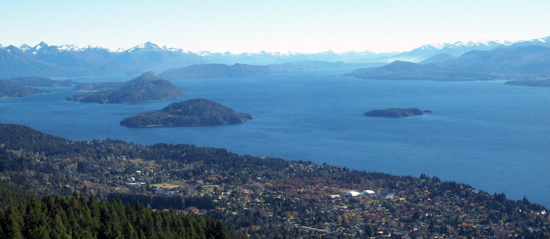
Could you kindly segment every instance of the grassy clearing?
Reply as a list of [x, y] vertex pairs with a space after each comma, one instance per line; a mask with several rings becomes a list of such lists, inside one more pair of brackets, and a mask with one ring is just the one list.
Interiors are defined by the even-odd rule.
[[165, 183], [151, 184], [151, 186], [159, 188], [167, 188], [184, 187], [188, 187], [189, 185], [185, 183], [181, 182], [172, 182], [170, 183]]

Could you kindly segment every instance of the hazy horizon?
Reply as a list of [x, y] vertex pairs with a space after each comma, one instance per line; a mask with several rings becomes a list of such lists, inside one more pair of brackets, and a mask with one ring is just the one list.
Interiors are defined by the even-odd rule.
[[0, 27], [3, 33], [0, 43], [5, 46], [35, 45], [42, 41], [50, 45], [73, 45], [81, 47], [89, 45], [127, 49], [146, 42], [193, 52], [203, 51], [241, 53], [245, 52], [318, 53], [330, 51], [337, 53], [355, 51], [359, 52], [368, 51], [379, 53], [408, 51], [426, 44], [436, 44], [475, 41], [508, 41], [529, 40], [548, 36], [547, 25], [550, 20], [550, 2], [546, 1], [471, 1], [447, 2], [425, 0], [413, 2], [403, 1], [382, 2], [372, 1], [345, 1], [341, 2], [319, 1], [265, 1], [259, 2], [237, 1], [220, 2], [216, 1], [164, 1], [160, 3], [144, 1], [41, 1], [30, 4], [26, 1], [8, 1], [0, 3]]
[[369, 52], [375, 54], [396, 54], [410, 51], [421, 47], [427, 45], [432, 45], [434, 46], [446, 44], [452, 44], [474, 42], [480, 43], [481, 42], [497, 42], [503, 44], [512, 44], [518, 42], [525, 41], [550, 37], [550, 35], [548, 36], [539, 37], [531, 39], [521, 39], [516, 41], [500, 40], [489, 40], [467, 41], [469, 42], [462, 41], [448, 42], [432, 43], [428, 43], [420, 45], [408, 50], [404, 51], [396, 51], [378, 52], [372, 51], [368, 49], [361, 51], [357, 50], [353, 50], [341, 52], [337, 52], [330, 49], [325, 51], [313, 52], [293, 52], [289, 51], [285, 52], [277, 52], [262, 50], [251, 52], [238, 52], [224, 51], [216, 52], [207, 50], [199, 51], [193, 51], [175, 47], [159, 45], [154, 42], [148, 41], [143, 43], [128, 47], [124, 48], [114, 48], [109, 46], [105, 46], [96, 44], [82, 45], [76, 45], [71, 43], [61, 44], [50, 44], [47, 42], [42, 41], [38, 43], [34, 44], [23, 43], [19, 45], [9, 44], [4, 44], [0, 42], [0, 47], [6, 47], [10, 45], [20, 47], [24, 45], [28, 45], [30, 47], [34, 47], [42, 43], [42, 42], [49, 46], [72, 46], [76, 48], [97, 47], [107, 48], [112, 51], [125, 51], [137, 47], [141, 47], [147, 43], [151, 43], [161, 48], [186, 51], [196, 53], [207, 52], [217, 54], [215, 53], [224, 54], [228, 53], [233, 54], [258, 54], [263, 52], [267, 53], [271, 53], [284, 55], [297, 54], [321, 54], [331, 52], [337, 54], [342, 54], [354, 52], [359, 53], [365, 52]]

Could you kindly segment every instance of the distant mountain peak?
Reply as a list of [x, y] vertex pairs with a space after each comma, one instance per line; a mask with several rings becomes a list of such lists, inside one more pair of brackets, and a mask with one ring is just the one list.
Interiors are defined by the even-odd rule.
[[156, 44], [153, 43], [149, 41], [147, 42], [139, 45], [139, 48], [150, 49], [162, 49]]
[[22, 44], [19, 48], [23, 51], [26, 51], [30, 49], [31, 47], [30, 46], [26, 44]]
[[22, 45], [20, 49], [24, 52], [26, 53], [35, 55], [40, 54], [46, 54], [54, 52], [59, 52], [63, 50], [56, 46], [49, 45], [43, 41], [41, 41], [41, 42], [33, 47], [31, 47], [25, 44]]
[[151, 77], [158, 78], [158, 76], [155, 72], [151, 71], [142, 73], [137, 77], [135, 78], [147, 78]]
[[512, 46], [516, 47], [530, 45], [540, 45], [550, 47], [550, 36], [546, 37], [540, 38], [538, 38], [530, 40], [524, 40], [516, 42], [512, 45]]
[[138, 45], [127, 50], [125, 51], [128, 52], [147, 52], [156, 51], [160, 51], [165, 50], [156, 44], [152, 43], [148, 41], [148, 42], [141, 44]]
[[39, 44], [32, 48], [33, 52], [32, 53], [36, 55], [36, 52], [42, 48], [45, 48], [43, 47], [48, 45], [47, 44], [43, 42], [40, 42]]

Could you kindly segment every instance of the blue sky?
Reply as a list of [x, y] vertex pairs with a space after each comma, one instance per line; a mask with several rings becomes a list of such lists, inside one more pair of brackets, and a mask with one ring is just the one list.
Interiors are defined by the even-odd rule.
[[469, 0], [452, 1], [440, 0], [385, 0], [371, 1], [367, 0], [349, 1], [298, 0], [256, 1], [174, 1], [170, 0], [146, 1], [61, 0], [55, 1], [1, 0], [0, 5], [0, 44], [19, 46], [24, 43], [34, 46], [41, 41], [54, 45], [71, 44], [82, 46], [93, 44], [117, 48], [128, 48], [149, 41], [162, 46], [175, 47], [193, 51], [232, 52], [257, 52], [263, 50], [273, 52], [300, 52], [307, 53], [331, 50], [336, 52], [369, 50], [377, 52], [406, 51], [428, 43], [450, 43], [458, 41], [495, 40], [516, 41], [550, 36], [550, 0], [515, 1]]

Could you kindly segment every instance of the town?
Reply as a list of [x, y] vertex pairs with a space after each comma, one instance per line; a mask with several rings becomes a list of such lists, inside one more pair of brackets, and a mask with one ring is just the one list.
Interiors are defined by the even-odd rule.
[[[547, 209], [526, 199], [516, 201], [508, 200], [504, 194], [492, 194], [474, 189], [470, 185], [442, 181], [438, 178], [425, 175], [414, 177], [362, 172], [329, 165], [262, 157], [242, 156], [220, 149], [181, 145], [158, 144], [149, 146], [136, 145], [117, 140], [71, 141], [43, 134], [24, 127], [5, 126], [1, 135], [2, 168], [1, 179], [41, 195], [69, 195], [75, 193], [110, 199], [119, 198], [126, 203], [140, 202], [156, 209], [174, 208], [182, 213], [201, 215], [223, 221], [232, 234], [255, 238], [304, 237], [358, 237], [436, 238], [488, 237], [507, 238], [549, 235], [550, 219]], [[15, 140], [4, 137], [15, 132], [23, 136]]]

